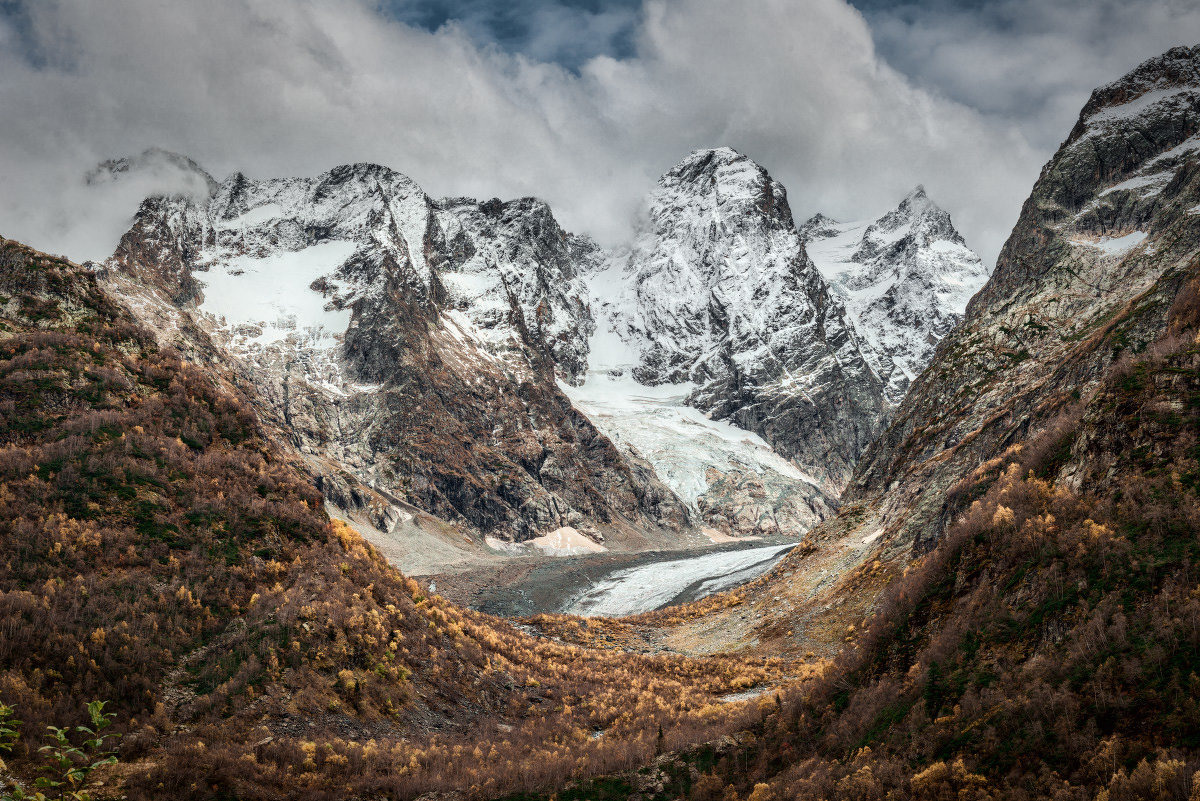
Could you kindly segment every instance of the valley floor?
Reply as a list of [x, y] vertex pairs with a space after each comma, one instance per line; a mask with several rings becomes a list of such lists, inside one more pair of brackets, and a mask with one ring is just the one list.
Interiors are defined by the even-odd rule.
[[504, 562], [454, 574], [417, 576], [422, 585], [432, 584], [437, 593], [459, 605], [508, 618], [550, 613], [614, 616], [636, 614], [694, 600], [747, 583], [772, 568], [796, 543], [753, 540], [695, 549], [633, 553], [605, 553], [563, 558], [543, 557], [512, 558]]

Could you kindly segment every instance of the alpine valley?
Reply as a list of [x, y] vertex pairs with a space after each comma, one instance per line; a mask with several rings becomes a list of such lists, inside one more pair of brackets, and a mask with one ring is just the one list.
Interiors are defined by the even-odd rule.
[[[872, 220], [794, 219], [786, 189], [750, 157], [726, 146], [690, 152], [649, 190], [632, 240], [612, 250], [563, 229], [544, 201], [433, 197], [391, 167], [351, 163], [308, 178], [213, 177], [191, 159], [159, 149], [102, 163], [87, 181], [126, 182], [143, 171], [172, 172], [189, 191], [145, 198], [110, 259], [81, 265], [0, 238], [0, 753], [0, 793], [28, 799], [36, 786], [74, 798], [773, 801], [788, 799], [1200, 799], [1200, 62], [1200, 46], [1172, 49], [1095, 91], [1037, 181], [992, 271], [920, 185]], [[97, 733], [111, 720], [120, 747]]]

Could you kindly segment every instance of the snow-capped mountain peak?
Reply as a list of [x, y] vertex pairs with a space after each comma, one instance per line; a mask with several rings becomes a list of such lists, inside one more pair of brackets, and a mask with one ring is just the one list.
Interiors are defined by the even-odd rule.
[[729, 147], [695, 151], [662, 176], [648, 200], [648, 213], [629, 250], [615, 257], [603, 271], [592, 278], [592, 304], [605, 354], [619, 351], [615, 343], [623, 343], [633, 378], [644, 385], [690, 384], [689, 404], [759, 435], [834, 493], [885, 412], [878, 380], [865, 361], [844, 310], [805, 253], [782, 185], [751, 159]]
[[857, 332], [868, 344], [866, 355], [874, 370], [886, 384], [889, 402], [898, 404], [908, 386], [933, 356], [937, 344], [961, 319], [970, 298], [986, 281], [989, 273], [978, 256], [968, 248], [946, 212], [929, 198], [923, 186], [918, 185], [894, 208], [875, 220], [838, 223], [823, 215], [815, 215], [800, 229], [808, 254], [844, 304]]

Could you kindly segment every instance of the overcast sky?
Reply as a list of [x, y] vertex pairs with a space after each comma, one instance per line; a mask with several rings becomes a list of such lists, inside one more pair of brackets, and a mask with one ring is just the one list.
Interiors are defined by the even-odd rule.
[[81, 178], [97, 161], [158, 146], [189, 155], [220, 179], [238, 169], [252, 176], [313, 175], [340, 163], [375, 160], [408, 174], [433, 195], [540, 196], [548, 200], [565, 226], [613, 245], [627, 237], [642, 198], [659, 175], [695, 148], [729, 144], [757, 160], [786, 185], [797, 219], [820, 211], [845, 220], [884, 212], [919, 182], [951, 213], [969, 244], [993, 261], [1042, 165], [1067, 133], [1091, 90], [1174, 45], [1200, 43], [1200, 4], [1190, 0], [738, 0], [104, 0], [0, 0], [0, 233], [78, 259], [107, 257], [144, 193], [176, 187], [172, 176], [152, 175], [118, 186], [85, 188]]

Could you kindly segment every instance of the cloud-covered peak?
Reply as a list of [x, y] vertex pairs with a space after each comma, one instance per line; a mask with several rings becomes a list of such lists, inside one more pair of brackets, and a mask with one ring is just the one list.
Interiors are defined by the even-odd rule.
[[[436, 196], [545, 197], [567, 229], [590, 233], [607, 246], [628, 241], [645, 187], [682, 153], [716, 142], [750, 154], [795, 191], [806, 215], [821, 209], [841, 219], [862, 219], [922, 180], [987, 256], [997, 253], [1049, 149], [1030, 148], [1018, 113], [995, 117], [976, 94], [947, 91], [942, 80], [928, 90], [875, 52], [882, 29], [842, 0], [750, 3], [733, 15], [723, 0], [617, 3], [561, 14], [524, 1], [488, 28], [523, 36], [520, 48], [481, 44], [466, 16], [489, 15], [501, 5], [469, 2], [462, 13], [434, 0], [418, 25], [385, 0], [215, 0], [202, 4], [166, 4], [142, 0], [44, 2], [17, 0], [14, 15], [0, 14], [0, 173], [28, 190], [0, 198], [0, 225], [7, 234], [79, 258], [105, 258], [144, 193], [111, 194], [116, 184], [88, 188], [79, 177], [104, 158], [155, 143], [198, 159], [217, 176], [241, 168], [253, 175], [312, 175], [332, 164], [363, 161], [394, 165]], [[990, 47], [957, 29], [924, 25], [899, 32], [911, 42], [935, 33], [946, 40], [885, 53], [919, 52], [934, 67], [1019, 99], [1021, 87], [1061, 83], [1063, 75], [1081, 75], [1064, 88], [1074, 118], [1086, 90], [1120, 72], [1106, 60], [1064, 64], [1052, 58], [1012, 60], [1025, 41]], [[554, 53], [590, 51], [576, 47], [577, 17], [621, 34], [622, 48], [605, 47], [565, 68]], [[1104, 30], [1188, 30], [1181, 14], [1153, 26], [1143, 8], [1103, 1], [1137, 8]], [[1035, 0], [997, 0], [996, 5], [1026, 4], [1042, 29], [1057, 30]], [[1116, 60], [1162, 51], [1143, 42], [1120, 50]], [[1100, 52], [1088, 35], [1086, 54]]]
[[712, 219], [735, 221], [738, 226], [750, 221], [791, 230], [793, 221], [785, 187], [753, 160], [728, 146], [694, 151], [659, 179], [659, 190], [651, 196], [651, 217], [663, 222], [672, 217], [690, 221], [694, 226], [702, 228]]
[[215, 179], [194, 160], [178, 153], [158, 147], [150, 147], [135, 155], [105, 160], [88, 172], [84, 179], [86, 184], [95, 185], [118, 181], [139, 181], [152, 186], [159, 185], [162, 189], [147, 194], [213, 194], [218, 185]]

